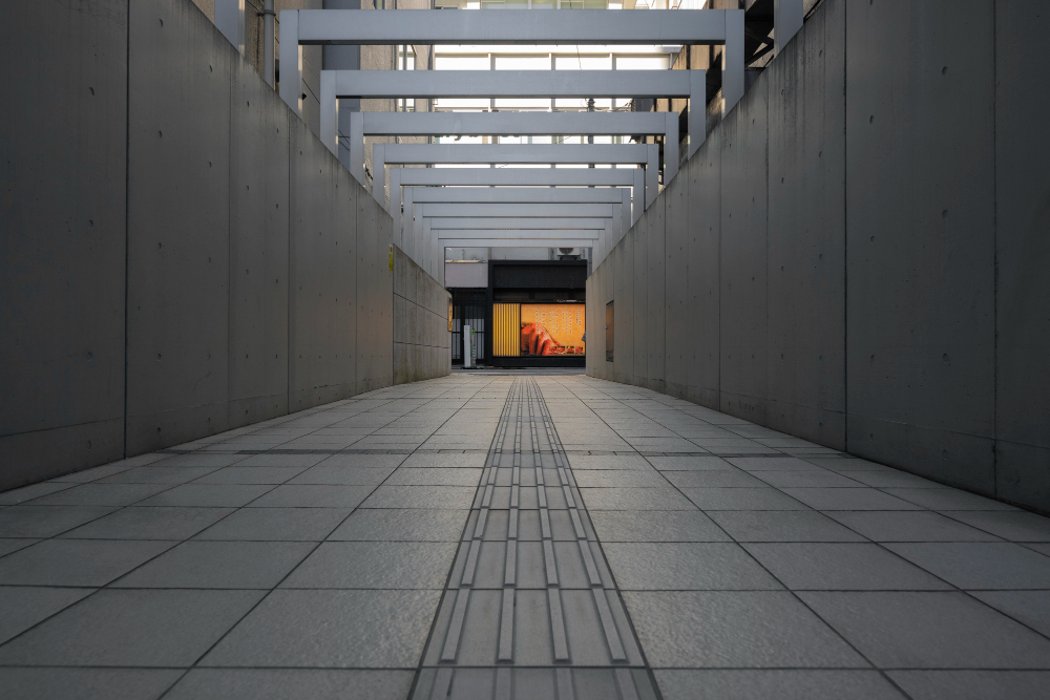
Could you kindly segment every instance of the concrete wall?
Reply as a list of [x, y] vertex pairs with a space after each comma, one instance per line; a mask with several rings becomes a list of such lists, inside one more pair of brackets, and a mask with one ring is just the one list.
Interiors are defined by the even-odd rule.
[[[1038, 0], [881, 0], [872, 4], [826, 0], [808, 20], [802, 33], [756, 79], [741, 104], [710, 133], [704, 146], [592, 275], [588, 373], [658, 389], [817, 442], [907, 469], [930, 478], [1050, 512], [1050, 411], [1044, 362], [1050, 351], [1050, 285], [1045, 270], [1050, 262], [1050, 179], [1042, 165], [1050, 148], [1037, 137], [1050, 97], [1034, 48], [1050, 26], [1050, 14]], [[615, 361], [605, 362], [603, 305], [615, 299]]]
[[394, 271], [393, 338], [393, 383], [405, 383], [448, 374], [451, 362], [450, 337], [448, 330], [448, 307], [451, 299], [450, 293], [398, 248], [394, 246], [392, 262]]
[[6, 66], [32, 66], [32, 70], [11, 70], [8, 79], [9, 98], [0, 102], [0, 277], [0, 481], [24, 482], [31, 470], [23, 461], [31, 455], [34, 469], [55, 474], [72, 462], [97, 463], [123, 454], [124, 368], [126, 120], [122, 117], [127, 107], [127, 4], [100, 5], [96, 13], [78, 13], [72, 3], [16, 1], [0, 7], [0, 58]]
[[[390, 384], [394, 374], [394, 272], [390, 269], [391, 219], [237, 53], [190, 0], [96, 0], [85, 13], [80, 0], [21, 0], [4, 7], [0, 31], [0, 59], [36, 68], [11, 74], [19, 99], [0, 104], [0, 158], [6, 165], [0, 172], [0, 354], [0, 490], [171, 445]], [[413, 338], [421, 334], [412, 323], [427, 323], [428, 342], [438, 342], [431, 319], [414, 317], [404, 322]], [[416, 377], [447, 374], [446, 364], [430, 363]]]

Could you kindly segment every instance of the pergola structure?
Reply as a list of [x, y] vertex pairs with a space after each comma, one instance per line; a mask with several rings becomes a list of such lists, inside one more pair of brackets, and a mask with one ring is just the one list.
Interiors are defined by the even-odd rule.
[[[703, 70], [645, 71], [631, 70], [415, 71], [321, 70], [321, 139], [337, 155], [341, 138], [348, 142], [346, 167], [367, 187], [365, 137], [422, 136], [659, 137], [660, 144], [374, 144], [370, 190], [394, 217], [395, 242], [432, 273], [442, 246], [586, 246], [598, 262], [656, 197], [660, 186], [675, 178], [681, 154], [679, 114], [652, 112], [353, 112], [346, 121], [350, 133], [338, 134], [338, 101], [343, 98], [687, 98], [685, 155], [692, 156], [706, 135], [707, 72]], [[744, 9], [675, 10], [469, 11], [431, 10], [292, 10], [280, 12], [280, 96], [295, 110], [302, 111], [302, 45], [659, 45], [664, 46], [723, 45], [717, 69], [723, 115], [736, 105], [745, 91]], [[781, 47], [802, 24], [802, 0], [774, 0], [776, 45]], [[234, 43], [244, 43], [235, 18], [243, 13], [243, 0], [216, 0], [220, 27]]]

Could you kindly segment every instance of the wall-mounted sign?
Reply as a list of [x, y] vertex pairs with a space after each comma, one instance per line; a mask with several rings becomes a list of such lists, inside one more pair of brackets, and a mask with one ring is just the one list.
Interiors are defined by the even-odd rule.
[[568, 303], [558, 304], [498, 303], [493, 305], [494, 334], [493, 339], [493, 355], [500, 357], [585, 356], [585, 304]]

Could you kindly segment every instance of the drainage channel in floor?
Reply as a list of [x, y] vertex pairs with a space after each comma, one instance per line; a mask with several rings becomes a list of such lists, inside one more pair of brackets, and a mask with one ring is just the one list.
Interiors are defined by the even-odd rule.
[[532, 379], [516, 379], [511, 387], [414, 686], [413, 700], [496, 698], [502, 700], [523, 698], [655, 700], [660, 697], [595, 534], [537, 382]]

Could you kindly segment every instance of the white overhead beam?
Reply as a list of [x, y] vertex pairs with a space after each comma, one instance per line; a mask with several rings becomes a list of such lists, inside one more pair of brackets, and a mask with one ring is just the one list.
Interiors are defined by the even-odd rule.
[[583, 230], [555, 230], [509, 229], [456, 231], [456, 230], [439, 230], [431, 231], [434, 238], [441, 239], [457, 238], [464, 240], [489, 239], [510, 240], [546, 240], [560, 238], [573, 238], [583, 240], [597, 240], [601, 234], [601, 229]]
[[281, 12], [281, 54], [282, 78], [279, 95], [290, 106], [301, 114], [301, 44], [509, 44], [724, 44], [722, 73], [724, 102], [722, 111], [727, 112], [739, 101], [744, 89], [744, 12], [740, 10], [706, 10], [648, 10], [643, 14], [612, 10], [587, 10], [564, 13], [511, 10], [488, 12], [434, 10], [388, 10], [381, 12], [354, 10], [287, 10]]
[[443, 135], [447, 136], [544, 135], [643, 135], [666, 133], [666, 113], [651, 112], [380, 112], [359, 113], [363, 119], [362, 127], [364, 136], [410, 136]]
[[459, 203], [482, 204], [492, 203], [511, 204], [523, 203], [564, 204], [621, 204], [625, 193], [629, 197], [629, 191], [621, 188], [528, 188], [465, 187], [457, 188], [407, 187], [403, 189], [407, 201], [410, 196], [414, 204], [447, 203]]
[[518, 168], [514, 169], [498, 168], [465, 167], [461, 168], [405, 168], [396, 170], [401, 186], [410, 187], [603, 187], [629, 187], [634, 185], [639, 174], [637, 169], [617, 168]]
[[779, 54], [787, 44], [802, 28], [804, 21], [804, 13], [803, 0], [774, 0], [774, 55]]
[[575, 97], [612, 98], [619, 97], [690, 97], [692, 71], [648, 70], [443, 70], [431, 71], [342, 70], [323, 70], [322, 75], [322, 101], [326, 94], [339, 98], [431, 98], [514, 97], [526, 98]]
[[619, 213], [614, 212], [614, 205], [610, 204], [579, 203], [575, 204], [545, 204], [541, 207], [534, 204], [496, 203], [425, 203], [417, 205], [416, 210], [421, 216], [434, 218], [447, 217], [507, 217], [530, 218], [559, 217], [592, 218], [611, 218]]
[[[388, 71], [326, 70], [321, 72], [321, 139], [333, 153], [338, 153], [338, 100], [345, 97], [374, 98], [499, 97], [503, 96], [532, 97], [580, 96], [585, 97], [688, 97], [691, 105], [705, 105], [706, 72], [702, 70], [678, 71], [618, 70], [547, 71]], [[644, 122], [630, 113], [542, 113], [550, 122], [584, 129], [573, 133], [604, 135], [604, 124], [613, 125], [620, 116], [624, 125]], [[649, 113], [648, 133], [663, 133], [668, 147], [665, 153], [665, 185], [678, 173], [678, 115]], [[355, 148], [359, 139], [376, 131], [386, 135], [396, 135], [396, 131], [378, 126], [385, 121], [395, 122], [398, 113], [364, 113], [351, 119], [365, 119], [360, 127], [351, 127], [351, 171], [363, 182], [363, 170], [355, 165], [364, 158], [363, 148]], [[688, 117], [689, 153], [694, 153], [706, 137], [706, 108], [694, 112], [691, 107]], [[422, 135], [423, 124], [431, 120], [435, 125], [456, 126], [448, 113], [401, 113], [401, 123], [414, 123], [413, 134]], [[539, 115], [506, 113], [506, 125], [517, 127]], [[480, 125], [489, 114], [473, 114], [474, 122]], [[428, 131], [425, 135], [442, 135], [444, 131]], [[493, 134], [494, 126], [490, 123], [487, 130]], [[543, 120], [533, 119], [535, 128]]]
[[[474, 164], [598, 164], [637, 164], [646, 166], [644, 173], [644, 196], [646, 209], [654, 201], [658, 192], [657, 180], [658, 174], [659, 148], [656, 144], [570, 145], [408, 144], [375, 144], [373, 148], [373, 196], [389, 210], [399, 208], [400, 201], [393, 202], [394, 206], [387, 205], [386, 186], [386, 167], [387, 163], [424, 165], [469, 163]], [[528, 172], [529, 168], [495, 169], [513, 173]], [[635, 220], [640, 216], [641, 206], [635, 214]], [[396, 185], [391, 188], [393, 193], [397, 189]], [[524, 180], [512, 184], [524, 184]]]
[[245, 51], [245, 0], [216, 0], [215, 7], [215, 24], [220, 31], [242, 56]]
[[390, 212], [394, 219], [395, 231], [401, 230], [401, 208], [397, 203], [403, 186], [430, 189], [452, 187], [494, 187], [502, 189], [508, 186], [562, 187], [584, 188], [601, 187], [631, 187], [632, 193], [629, 199], [629, 214], [631, 224], [637, 222], [643, 211], [642, 203], [645, 198], [645, 171], [638, 168], [426, 168], [391, 168], [389, 173], [390, 189], [394, 197]]
[[608, 218], [546, 217], [525, 218], [519, 217], [424, 217], [430, 224], [431, 230], [495, 230], [506, 229], [529, 230], [545, 229], [560, 230], [600, 230], [604, 228]]
[[586, 248], [593, 247], [596, 243], [595, 239], [565, 238], [557, 239], [442, 239], [438, 242], [444, 248], [498, 248], [503, 247], [526, 248], [536, 247], [543, 248]]
[[644, 14], [610, 10], [590, 10], [567, 13], [542, 13], [530, 10], [502, 10], [498, 13], [444, 10], [388, 10], [381, 12], [362, 10], [299, 10], [298, 42], [304, 44], [471, 44], [570, 44], [574, 45], [635, 44], [720, 44], [726, 39], [726, 17], [741, 10], [648, 10]]
[[587, 144], [583, 145], [549, 144], [376, 144], [377, 148], [383, 148], [384, 163], [425, 165], [444, 164], [619, 164], [648, 164], [652, 151], [658, 151], [656, 144]]

